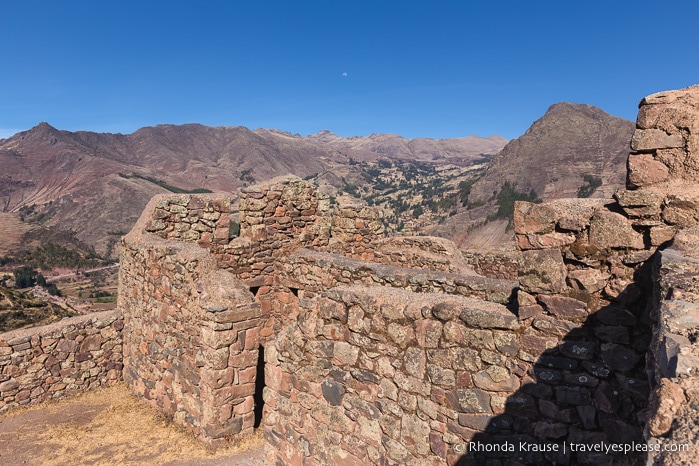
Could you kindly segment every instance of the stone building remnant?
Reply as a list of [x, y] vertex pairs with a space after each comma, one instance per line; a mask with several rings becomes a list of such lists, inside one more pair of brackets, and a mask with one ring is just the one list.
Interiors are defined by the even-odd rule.
[[[541, 204], [516, 202], [514, 220], [517, 253], [461, 252], [447, 239], [424, 237], [385, 237], [379, 210], [360, 205], [337, 208], [310, 183], [290, 175], [243, 189], [237, 204], [224, 194], [161, 195], [153, 198], [130, 233], [123, 238], [118, 311], [92, 320], [82, 318], [57, 327], [0, 335], [0, 411], [123, 379], [137, 395], [214, 447], [258, 427], [264, 428], [266, 464], [301, 465], [338, 464], [372, 465], [541, 464], [692, 464], [694, 452], [660, 451], [663, 444], [696, 443], [699, 312], [696, 279], [699, 269], [699, 87], [648, 95], [640, 104], [637, 128], [630, 145], [627, 187], [608, 199], [563, 199]], [[601, 443], [653, 445], [654, 451], [627, 454], [561, 449], [561, 445]]]
[[[238, 207], [239, 231], [230, 227], [235, 207], [219, 196], [166, 196], [154, 200], [132, 232], [125, 237], [120, 303], [125, 313], [124, 378], [142, 395], [211, 444], [247, 431], [260, 422], [264, 425], [268, 464], [456, 464], [465, 461], [517, 461], [589, 464], [640, 460], [582, 452], [477, 452], [468, 445], [524, 440], [532, 444], [664, 442], [663, 435], [686, 436], [687, 430], [673, 421], [695, 394], [693, 383], [699, 355], [694, 356], [694, 291], [688, 278], [698, 262], [692, 258], [699, 203], [697, 196], [699, 87], [650, 95], [640, 103], [637, 128], [630, 145], [627, 188], [610, 199], [563, 199], [541, 204], [517, 202], [514, 217], [517, 255], [461, 254], [448, 240], [425, 237], [384, 237], [380, 211], [362, 205], [331, 208], [328, 197], [297, 177], [280, 178], [242, 190]], [[255, 413], [264, 400], [264, 416]], [[257, 367], [263, 352], [264, 373]]]

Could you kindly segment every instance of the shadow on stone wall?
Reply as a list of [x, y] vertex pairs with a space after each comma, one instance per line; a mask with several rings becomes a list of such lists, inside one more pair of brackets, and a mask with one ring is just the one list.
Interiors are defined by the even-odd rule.
[[[565, 329], [563, 324], [545, 333], [522, 335], [523, 351], [540, 344], [540, 355], [532, 365], [519, 390], [507, 398], [503, 412], [493, 417], [474, 414], [459, 414], [459, 423], [463, 428], [477, 430], [470, 443], [461, 447], [465, 453], [456, 464], [460, 466], [475, 465], [563, 464], [570, 465], [645, 464], [646, 453], [604, 450], [602, 445], [641, 448], [645, 446], [642, 431], [650, 391], [644, 357], [649, 348], [651, 333], [649, 313], [652, 290], [650, 279], [651, 259], [636, 272], [636, 281], [643, 291], [627, 303], [614, 303], [603, 306], [574, 328]], [[554, 347], [545, 350], [546, 338], [553, 338], [556, 333], [564, 338]]]

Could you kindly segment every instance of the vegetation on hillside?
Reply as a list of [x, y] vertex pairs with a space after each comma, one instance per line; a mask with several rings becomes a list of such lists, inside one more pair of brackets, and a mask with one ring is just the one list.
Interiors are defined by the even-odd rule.
[[239, 179], [247, 184], [251, 184], [255, 182], [255, 178], [252, 175], [252, 168], [247, 169], [243, 170], [242, 169]]
[[73, 309], [66, 308], [53, 303], [44, 301], [36, 298], [27, 293], [13, 290], [0, 286], [0, 332], [4, 332], [25, 327], [48, 324], [59, 320], [65, 317], [73, 316], [77, 314]]
[[577, 192], [577, 198], [587, 198], [591, 196], [595, 192], [598, 187], [602, 186], [602, 179], [596, 176], [588, 174], [584, 174], [583, 179], [586, 184], [580, 186]]
[[[340, 177], [340, 184], [336, 185], [339, 195], [343, 194], [355, 199], [362, 199], [369, 205], [383, 208], [385, 214], [383, 221], [387, 233], [398, 232], [417, 234], [434, 225], [445, 221], [447, 217], [456, 214], [459, 208], [468, 206], [468, 198], [472, 186], [482, 174], [484, 166], [461, 167], [450, 165], [441, 166], [433, 163], [417, 161], [392, 161], [381, 159], [375, 162], [358, 161], [353, 159], [349, 163], [360, 170], [356, 173]], [[312, 182], [319, 177], [317, 173], [304, 178]]]
[[72, 249], [56, 243], [49, 242], [49, 243], [27, 250], [21, 252], [14, 258], [13, 262], [18, 263], [22, 263], [32, 267], [46, 270], [54, 268], [67, 268], [76, 270], [96, 267], [110, 263], [114, 260], [108, 260], [101, 257], [91, 248], [82, 251], [77, 249]]
[[521, 193], [516, 190], [515, 185], [507, 181], [502, 186], [499, 192], [494, 193], [498, 204], [498, 208], [497, 212], [487, 217], [488, 221], [499, 219], [508, 219], [508, 230], [512, 228], [513, 224], [514, 205], [515, 201], [526, 201], [536, 203], [541, 203], [542, 201], [533, 189], [528, 193]]
[[[29, 288], [38, 285], [45, 289], [50, 294], [56, 296], [61, 296], [61, 292], [55, 284], [51, 283], [47, 283], [44, 276], [33, 268], [29, 266], [23, 266], [13, 270], [14, 279], [15, 283], [14, 287], [18, 289]], [[5, 281], [3, 279], [3, 287]]]
[[37, 204], [23, 205], [19, 210], [19, 217], [21, 221], [29, 223], [42, 224], [51, 219], [55, 214], [55, 209], [53, 205], [53, 201], [50, 202], [42, 206], [38, 206]]
[[[14, 252], [5, 256], [0, 256], [0, 266], [13, 266], [15, 270], [22, 269], [21, 280], [32, 279], [28, 271], [39, 269], [46, 271], [56, 268], [65, 268], [77, 271], [100, 267], [116, 263], [117, 259], [109, 256], [105, 257], [97, 254], [93, 248], [73, 238], [73, 243], [67, 241], [63, 244], [50, 242]], [[56, 239], [61, 240], [60, 235], [56, 235]], [[36, 238], [32, 238], [30, 242], [36, 241]], [[33, 280], [38, 280], [35, 275]]]
[[193, 194], [208, 193], [212, 193], [212, 191], [206, 188], [196, 188], [192, 190], [188, 190], [168, 184], [165, 182], [149, 176], [145, 176], [135, 173], [133, 173], [130, 175], [119, 173], [119, 176], [126, 179], [136, 178], [145, 180], [155, 184], [173, 193], [182, 194]]

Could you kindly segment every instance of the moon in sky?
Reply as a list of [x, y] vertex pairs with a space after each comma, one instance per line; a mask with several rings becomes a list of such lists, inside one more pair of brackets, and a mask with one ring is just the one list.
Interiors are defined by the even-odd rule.
[[343, 77], [347, 77], [348, 75], [348, 73], [347, 72], [343, 72], [342, 75]]

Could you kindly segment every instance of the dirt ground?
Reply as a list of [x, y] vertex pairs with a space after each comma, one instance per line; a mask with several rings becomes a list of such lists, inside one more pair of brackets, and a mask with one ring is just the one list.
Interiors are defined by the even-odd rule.
[[12, 411], [0, 415], [0, 464], [5, 466], [24, 465], [144, 465], [194, 466], [263, 466], [262, 440], [261, 431], [215, 451], [208, 449], [190, 435], [130, 393], [124, 385], [120, 384], [113, 387], [95, 390], [67, 399]]

